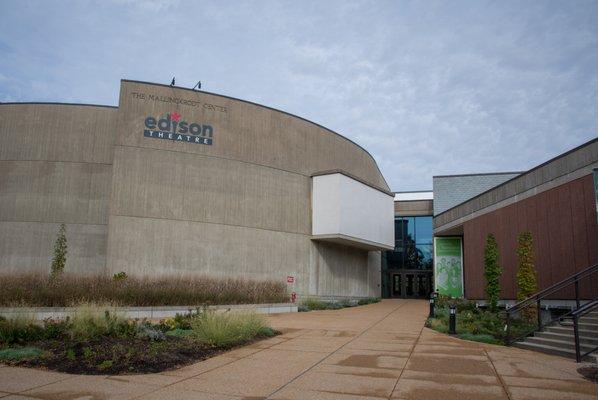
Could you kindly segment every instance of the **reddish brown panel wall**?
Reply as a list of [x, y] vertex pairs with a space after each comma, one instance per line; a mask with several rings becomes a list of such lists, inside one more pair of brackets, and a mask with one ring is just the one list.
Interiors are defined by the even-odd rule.
[[[516, 296], [516, 277], [517, 263], [516, 250], [518, 233], [529, 229], [533, 236], [539, 291], [591, 265], [598, 263], [598, 228], [596, 217], [593, 180], [591, 174], [578, 179], [478, 217], [464, 223], [464, 266], [465, 294], [467, 298], [480, 299], [485, 298], [484, 291], [483, 260], [486, 236], [490, 233], [494, 234], [498, 243], [503, 273], [501, 279], [501, 298], [513, 300]], [[584, 281], [581, 287], [582, 298], [598, 298], [598, 273], [590, 280]], [[573, 298], [574, 294], [572, 287], [556, 294], [553, 298]]]

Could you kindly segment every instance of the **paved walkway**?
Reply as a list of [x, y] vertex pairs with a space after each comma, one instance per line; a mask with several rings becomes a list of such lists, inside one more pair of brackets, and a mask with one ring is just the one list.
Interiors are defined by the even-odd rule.
[[518, 349], [480, 344], [454, 339], [422, 327], [427, 313], [427, 302], [414, 300], [386, 300], [381, 303], [349, 309], [269, 316], [273, 326], [283, 331], [283, 335], [257, 343], [187, 367], [159, 374], [118, 376], [80, 376], [11, 367], [0, 367], [0, 398], [4, 399], [183, 399], [203, 399], [216, 400], [239, 399], [380, 399], [464, 400], [503, 399], [573, 400], [598, 399], [598, 385], [584, 380], [575, 372], [579, 366], [570, 360]]

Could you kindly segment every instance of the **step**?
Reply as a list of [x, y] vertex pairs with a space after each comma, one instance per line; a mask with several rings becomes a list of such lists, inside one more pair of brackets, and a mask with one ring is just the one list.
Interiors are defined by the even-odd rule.
[[[584, 329], [598, 331], [598, 323], [595, 323], [583, 320], [578, 321], [578, 325]], [[557, 324], [563, 326], [573, 326], [573, 320], [567, 320], [569, 319], [558, 322]]]
[[[526, 341], [524, 342], [517, 342], [512, 345], [515, 347], [530, 350], [542, 352], [548, 354], [556, 355], [565, 357], [570, 358], [575, 358], [575, 351], [573, 350], [564, 349], [561, 347], [550, 346], [542, 344], [530, 343]], [[598, 356], [594, 353], [587, 356], [583, 361], [587, 361], [591, 362], [598, 363]]]
[[[573, 332], [566, 334], [550, 332], [543, 331], [541, 332], [536, 332], [533, 337], [537, 337], [560, 341], [565, 342], [569, 342], [573, 343], [574, 339]], [[586, 345], [598, 346], [598, 338], [595, 338], [580, 336], [580, 342]]]
[[[548, 332], [564, 334], [569, 334], [573, 335], [573, 326], [549, 326], [544, 328], [543, 332]], [[598, 338], [598, 331], [588, 330], [582, 327], [579, 329], [579, 333], [580, 337]]]
[[[525, 343], [532, 343], [561, 348], [573, 351], [575, 350], [575, 346], [574, 341], [572, 338], [568, 340], [558, 340], [537, 336], [529, 337], [525, 339]], [[580, 347], [582, 352], [586, 352], [592, 350], [598, 346], [598, 345], [590, 345], [584, 342], [580, 342]]]

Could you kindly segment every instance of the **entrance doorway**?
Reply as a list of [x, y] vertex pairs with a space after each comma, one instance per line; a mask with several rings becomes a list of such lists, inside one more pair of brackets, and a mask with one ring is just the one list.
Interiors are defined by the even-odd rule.
[[396, 298], [428, 298], [432, 290], [432, 275], [431, 271], [403, 271], [399, 272], [391, 272], [391, 297]]

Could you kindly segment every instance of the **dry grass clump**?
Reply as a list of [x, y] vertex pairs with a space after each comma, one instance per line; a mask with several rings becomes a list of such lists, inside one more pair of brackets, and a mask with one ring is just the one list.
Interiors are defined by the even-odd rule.
[[273, 336], [272, 329], [268, 327], [264, 316], [256, 313], [232, 312], [221, 313], [206, 310], [190, 320], [191, 322], [192, 335], [201, 342], [207, 345], [217, 347], [229, 347], [237, 344], [246, 342], [258, 336]]
[[115, 306], [191, 306], [205, 304], [253, 304], [287, 302], [286, 284], [273, 281], [257, 281], [244, 279], [197, 277], [163, 277], [149, 278], [127, 277], [126, 279], [116, 280], [108, 276], [89, 276], [65, 274], [58, 279], [49, 279], [47, 275], [30, 273], [26, 274], [0, 274], [0, 307], [23, 306], [40, 307], [61, 307], [92, 303], [99, 304], [111, 304]]

